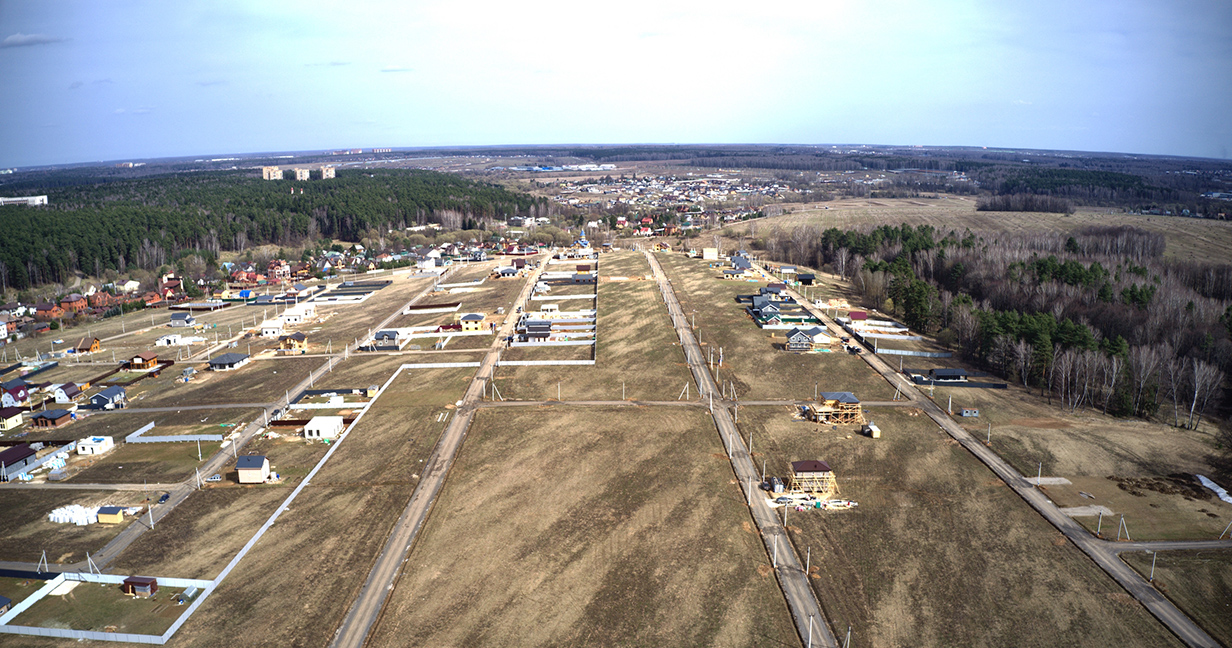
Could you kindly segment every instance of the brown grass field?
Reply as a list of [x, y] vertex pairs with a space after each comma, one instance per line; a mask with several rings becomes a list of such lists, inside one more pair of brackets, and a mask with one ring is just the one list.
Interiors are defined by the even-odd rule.
[[[1155, 562], [1154, 577], [1155, 586], [1215, 639], [1225, 645], [1232, 645], [1232, 552], [1225, 551], [1192, 551], [1160, 552]], [[1122, 559], [1146, 578], [1151, 572], [1152, 555], [1144, 552], [1122, 553]]]
[[735, 296], [754, 293], [766, 283], [719, 280], [719, 270], [707, 267], [708, 263], [676, 253], [659, 253], [658, 258], [668, 275], [685, 312], [696, 317], [696, 334], [707, 355], [713, 347], [714, 361], [718, 364], [719, 348], [723, 349], [724, 366], [716, 371], [719, 382], [734, 380], [738, 396], [743, 399], [811, 399], [816, 391], [850, 391], [863, 400], [887, 400], [893, 397], [894, 389], [861, 359], [842, 352], [840, 346], [837, 353], [801, 354], [782, 351], [786, 331], [761, 330], [746, 313], [744, 305], [735, 302]]
[[[835, 227], [844, 229], [886, 225], [932, 225], [943, 231], [955, 230], [960, 233], [968, 228], [979, 235], [993, 235], [997, 233], [1028, 234], [1039, 232], [1076, 232], [1086, 227], [1127, 225], [1162, 234], [1167, 238], [1166, 256], [1181, 260], [1207, 261], [1232, 258], [1232, 223], [1200, 219], [1130, 214], [1098, 208], [1082, 208], [1072, 215], [1033, 213], [977, 212], [974, 197], [946, 196], [936, 199], [850, 199], [791, 207], [791, 212], [781, 216], [753, 221], [758, 237], [775, 227], [792, 228], [804, 224], [825, 228]], [[750, 223], [741, 223], [727, 227], [724, 231], [732, 236], [749, 231]]]
[[47, 514], [59, 507], [74, 504], [85, 506], [115, 505], [122, 506], [144, 505], [145, 494], [139, 491], [103, 491], [8, 489], [3, 494], [3, 513], [0, 517], [0, 557], [6, 560], [34, 563], [38, 561], [43, 550], [47, 551], [48, 561], [56, 563], [71, 563], [84, 560], [86, 552], [95, 552], [118, 534], [127, 524], [110, 525], [98, 524], [84, 526], [51, 523]]
[[884, 432], [878, 440], [792, 421], [789, 407], [750, 407], [740, 412], [741, 431], [753, 435], [755, 459], [766, 459], [770, 474], [785, 475], [789, 461], [821, 458], [834, 467], [843, 496], [860, 502], [854, 510], [788, 512], [788, 522], [796, 549], [803, 554], [811, 547], [811, 563], [817, 570], [813, 582], [828, 619], [837, 630], [853, 626], [853, 645], [874, 646], [938, 645], [951, 646], [1064, 646], [1081, 645], [1166, 646], [1179, 644], [1166, 629], [980, 463], [927, 419], [896, 408], [878, 409], [873, 416]]
[[416, 544], [372, 637], [374, 646], [591, 645], [799, 645], [787, 610], [708, 416], [703, 410], [631, 410], [575, 409], [544, 411], [520, 408], [515, 412], [480, 411], [435, 509]]
[[325, 362], [324, 358], [291, 357], [283, 359], [264, 361], [253, 361], [240, 369], [224, 372], [202, 371], [188, 383], [175, 383], [172, 374], [179, 375], [176, 371], [166, 372], [158, 379], [147, 380], [151, 387], [138, 402], [130, 402], [130, 407], [166, 407], [180, 405], [205, 405], [231, 403], [264, 403], [281, 399], [287, 389], [293, 387]]
[[[73, 483], [82, 484], [141, 483], [143, 482], [171, 484], [194, 476], [194, 471], [203, 461], [198, 460], [198, 445], [194, 442], [176, 443], [120, 444], [112, 451], [98, 457], [86, 457], [74, 464], [83, 467], [67, 480]], [[220, 447], [220, 442], [202, 442], [200, 446], [201, 459], [208, 460]]]

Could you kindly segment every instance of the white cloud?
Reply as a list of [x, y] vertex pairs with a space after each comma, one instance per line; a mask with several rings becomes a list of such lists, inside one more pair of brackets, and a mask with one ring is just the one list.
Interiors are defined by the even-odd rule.
[[16, 33], [5, 38], [0, 44], [0, 48], [5, 48], [31, 46], [49, 44], [63, 41], [65, 39], [50, 36], [43, 34], [28, 34]]

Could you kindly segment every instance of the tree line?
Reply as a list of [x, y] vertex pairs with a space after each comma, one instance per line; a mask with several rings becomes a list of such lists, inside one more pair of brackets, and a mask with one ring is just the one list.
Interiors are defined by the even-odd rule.
[[955, 348], [968, 360], [1040, 392], [1068, 409], [1094, 408], [1120, 416], [1154, 416], [1166, 407], [1174, 424], [1196, 426], [1205, 410], [1218, 399], [1225, 375], [1232, 369], [1232, 296], [1213, 279], [1227, 276], [1227, 265], [1176, 264], [1163, 259], [1164, 239], [1159, 235], [1134, 228], [1091, 228], [1072, 236], [1052, 233], [1017, 235], [940, 231], [930, 225], [905, 225], [843, 230], [800, 226], [790, 230], [777, 228], [751, 243], [778, 261], [829, 268], [852, 283], [868, 302], [896, 315], [914, 330], [935, 335], [937, 341]]
[[546, 212], [546, 201], [490, 184], [467, 180], [456, 175], [424, 171], [381, 170], [377, 171], [340, 171], [335, 179], [302, 183], [264, 181], [245, 172], [213, 172], [126, 180], [101, 184], [72, 186], [48, 191], [50, 206], [43, 208], [0, 206], [0, 291], [65, 281], [78, 271], [100, 276], [104, 270], [154, 269], [190, 250], [216, 257], [223, 251], [243, 251], [249, 246], [267, 244], [292, 245], [325, 237], [354, 241], [369, 233], [437, 222], [448, 229], [491, 229], [491, 222], [514, 215], [533, 215]]

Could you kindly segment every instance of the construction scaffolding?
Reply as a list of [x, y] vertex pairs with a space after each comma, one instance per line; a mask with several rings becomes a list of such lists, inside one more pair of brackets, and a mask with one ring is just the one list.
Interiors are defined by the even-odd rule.
[[862, 425], [866, 423], [860, 402], [851, 392], [821, 392], [818, 402], [807, 407], [810, 419], [816, 422], [840, 425]]
[[819, 499], [828, 499], [838, 494], [838, 485], [834, 474], [831, 468], [825, 461], [810, 460], [791, 462], [792, 472], [788, 490], [793, 493], [807, 493]]

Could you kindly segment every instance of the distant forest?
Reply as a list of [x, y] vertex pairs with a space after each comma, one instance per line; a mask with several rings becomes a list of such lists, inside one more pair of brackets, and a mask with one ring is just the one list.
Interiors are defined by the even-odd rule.
[[550, 207], [541, 199], [449, 174], [424, 171], [379, 170], [362, 172], [341, 170], [335, 179], [304, 182], [261, 180], [246, 172], [210, 172], [114, 181], [103, 184], [79, 184], [49, 191], [50, 207], [0, 206], [0, 289], [23, 289], [45, 283], [67, 281], [76, 270], [99, 276], [106, 270], [124, 272], [130, 268], [154, 269], [190, 250], [216, 260], [221, 251], [241, 251], [254, 244], [292, 245], [325, 237], [353, 241], [373, 233], [436, 222], [449, 229], [480, 229], [493, 220], [515, 215], [546, 215]]

